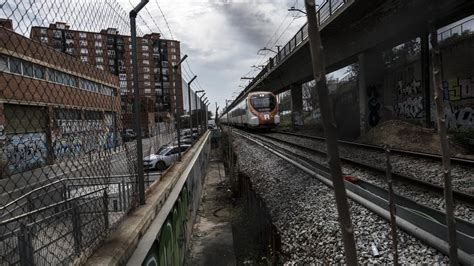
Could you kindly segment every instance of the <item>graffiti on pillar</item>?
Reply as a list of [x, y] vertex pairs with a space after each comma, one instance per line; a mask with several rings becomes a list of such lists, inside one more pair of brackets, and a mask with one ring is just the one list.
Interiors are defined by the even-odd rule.
[[46, 164], [47, 151], [46, 138], [46, 133], [29, 133], [25, 134], [6, 135], [6, 143], [3, 148], [3, 152], [6, 157], [8, 171], [13, 174], [36, 168]]
[[474, 98], [474, 79], [465, 79], [454, 78], [443, 81], [444, 100], [453, 101], [458, 101], [466, 99]]
[[378, 95], [377, 88], [374, 86], [369, 86], [367, 90], [369, 98], [368, 101], [368, 112], [369, 110], [368, 119], [369, 125], [372, 127], [376, 126], [379, 122], [380, 120], [380, 116], [379, 112], [381, 107], [381, 105], [378, 100]]
[[424, 117], [425, 110], [424, 109], [424, 99], [422, 95], [421, 86], [421, 81], [413, 79], [412, 81], [406, 82], [403, 80], [397, 80], [397, 103], [394, 104], [394, 110], [397, 116], [401, 118], [412, 119], [420, 119]]

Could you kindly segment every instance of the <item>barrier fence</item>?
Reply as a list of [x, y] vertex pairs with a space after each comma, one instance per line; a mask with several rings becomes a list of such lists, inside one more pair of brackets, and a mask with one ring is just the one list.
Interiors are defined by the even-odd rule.
[[[127, 213], [138, 205], [137, 168], [142, 159], [137, 156], [132, 80], [130, 22], [127, 12], [113, 0], [90, 1], [86, 0], [51, 0], [27, 1], [1, 0], [0, 23], [0, 265], [34, 265], [65, 264], [73, 262], [98, 245]], [[171, 67], [172, 41], [163, 41], [157, 33], [144, 34], [137, 28], [139, 90], [141, 107], [140, 112], [144, 156], [156, 153], [161, 146], [175, 140], [172, 104], [165, 101], [174, 97], [173, 88], [169, 87], [175, 73]], [[146, 172], [144, 178], [145, 188], [160, 177], [160, 172]]]

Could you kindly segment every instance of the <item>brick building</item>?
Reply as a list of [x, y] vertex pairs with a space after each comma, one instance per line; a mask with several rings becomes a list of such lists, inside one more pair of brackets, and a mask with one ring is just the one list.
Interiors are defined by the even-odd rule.
[[[78, 58], [85, 63], [91, 64], [102, 70], [107, 70], [112, 73], [119, 76], [122, 102], [122, 109], [124, 128], [133, 128], [133, 87], [131, 49], [131, 36], [120, 35], [117, 30], [111, 28], [97, 32], [89, 32], [73, 30], [65, 23], [58, 22], [47, 27], [33, 27], [31, 31], [31, 38], [53, 47], [57, 50]], [[153, 33], [137, 38], [139, 83], [142, 107], [142, 128], [146, 135], [150, 135], [156, 122], [169, 120], [177, 112], [183, 113], [183, 101], [181, 83], [172, 66], [180, 61], [180, 45], [179, 41], [161, 39], [159, 33]], [[176, 88], [179, 94], [175, 96]]]
[[117, 76], [93, 67], [43, 44], [16, 33], [11, 28], [11, 23], [6, 23], [4, 19], [0, 25], [0, 166], [2, 174], [20, 172], [48, 164], [64, 159], [83, 155], [89, 152], [112, 148], [120, 141], [118, 132], [121, 131], [119, 81]]

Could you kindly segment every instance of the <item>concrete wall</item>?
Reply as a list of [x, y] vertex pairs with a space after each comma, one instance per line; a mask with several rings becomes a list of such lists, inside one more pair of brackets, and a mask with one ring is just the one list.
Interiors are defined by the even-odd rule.
[[[197, 152], [175, 185], [162, 210], [160, 212], [147, 233], [152, 235], [153, 239], [152, 244], [146, 252], [140, 251], [141, 255], [136, 252], [128, 262], [129, 265], [183, 265], [184, 260], [190, 239], [193, 225], [195, 221], [201, 198], [202, 187], [208, 164], [210, 149], [210, 139], [208, 136], [202, 145], [202, 149]], [[142, 241], [149, 241], [148, 237], [145, 235]], [[161, 225], [158, 227], [154, 226], [155, 222]], [[141, 249], [140, 242], [137, 250]], [[166, 205], [171, 206], [166, 209]], [[158, 228], [159, 232], [154, 231]], [[146, 253], [146, 256], [141, 256]]]
[[[474, 36], [472, 35], [456, 40], [450, 40], [450, 42], [442, 44], [442, 74], [446, 115], [448, 128], [454, 130], [474, 128], [474, 59]], [[425, 99], [422, 84], [421, 65], [420, 56], [412, 58], [408, 58], [406, 62], [402, 65], [386, 69], [384, 73], [383, 94], [383, 107], [384, 111], [381, 121], [394, 118], [416, 122], [422, 124], [426, 113], [425, 106]], [[430, 76], [431, 118], [432, 125], [436, 125], [436, 111], [433, 99], [433, 91], [432, 80]]]

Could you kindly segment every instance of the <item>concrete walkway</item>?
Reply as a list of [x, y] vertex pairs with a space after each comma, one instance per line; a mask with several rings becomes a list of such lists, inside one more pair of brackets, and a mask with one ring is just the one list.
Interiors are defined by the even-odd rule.
[[[232, 222], [231, 211], [232, 206], [231, 201], [232, 195], [230, 189], [229, 181], [225, 174], [223, 162], [210, 159], [203, 190], [202, 201], [198, 211], [198, 216], [194, 227], [189, 250], [186, 261], [186, 265], [236, 265], [236, 261], [234, 252], [231, 220]], [[216, 150], [211, 151], [211, 158], [216, 158]]]

